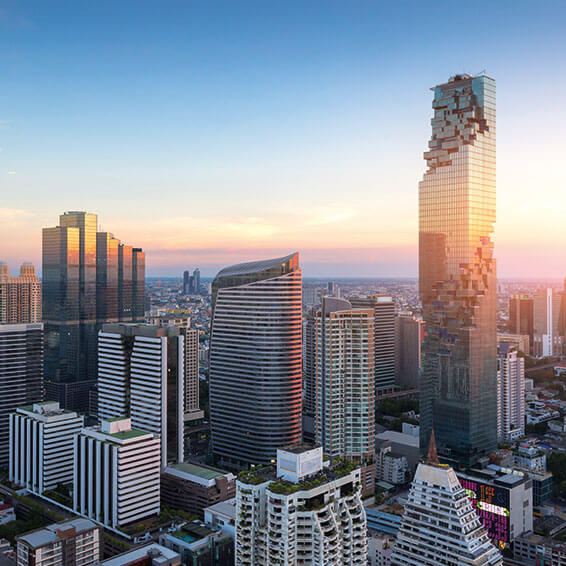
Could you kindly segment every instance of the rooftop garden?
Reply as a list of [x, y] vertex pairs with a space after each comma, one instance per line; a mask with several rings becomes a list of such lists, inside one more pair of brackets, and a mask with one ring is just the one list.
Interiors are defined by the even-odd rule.
[[252, 485], [258, 485], [267, 481], [267, 478], [262, 474], [260, 470], [253, 469], [249, 470], [244, 470], [239, 472], [238, 476], [238, 480], [244, 483]]

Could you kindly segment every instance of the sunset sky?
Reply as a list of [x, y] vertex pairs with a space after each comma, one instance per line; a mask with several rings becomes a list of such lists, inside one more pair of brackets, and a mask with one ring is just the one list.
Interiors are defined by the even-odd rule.
[[498, 218], [496, 233], [498, 268], [501, 277], [563, 277], [566, 273], [566, 2], [557, 1], [428, 2], [328, 1], [95, 1], [0, 1], [0, 257], [14, 270], [24, 259], [41, 264], [41, 227], [54, 225], [64, 210], [97, 212], [102, 228], [147, 251], [148, 275], [175, 275], [198, 266], [206, 277], [225, 265], [299, 251], [306, 276], [414, 276], [417, 272], [417, 186], [426, 166], [422, 158], [430, 133], [432, 86], [459, 72], [485, 72], [497, 80]]

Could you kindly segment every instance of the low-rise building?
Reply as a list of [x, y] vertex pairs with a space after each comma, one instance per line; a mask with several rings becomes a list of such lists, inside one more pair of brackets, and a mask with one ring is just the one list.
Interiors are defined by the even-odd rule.
[[83, 417], [72, 411], [61, 409], [58, 402], [43, 402], [16, 409], [15, 413], [10, 414], [9, 429], [10, 439], [9, 462], [9, 480], [39, 494], [54, 488], [61, 483], [65, 484], [73, 482], [73, 471], [74, 461], [73, 452], [75, 435], [79, 433], [83, 426]]
[[391, 430], [387, 430], [376, 435], [376, 442], [389, 441], [391, 442], [392, 451], [397, 454], [405, 456], [410, 470], [412, 473], [416, 468], [420, 459], [420, 437]]
[[533, 496], [532, 481], [526, 476], [522, 474], [512, 473], [508, 470], [502, 469], [498, 470], [496, 466], [491, 466], [486, 469], [463, 472], [456, 472], [459, 480], [468, 495], [490, 538], [501, 548], [507, 547], [520, 535], [533, 529]]
[[383, 441], [377, 450], [376, 455], [376, 480], [382, 480], [394, 485], [404, 484], [407, 480], [408, 470], [408, 464], [405, 455], [394, 453], [390, 441]]
[[157, 543], [153, 543], [143, 547], [135, 549], [111, 558], [102, 562], [102, 566], [181, 566], [182, 562], [180, 554]]
[[237, 484], [236, 563], [241, 566], [266, 566], [274, 564], [289, 564], [302, 563], [317, 566], [332, 564], [342, 564], [350, 566], [365, 566], [367, 562], [367, 530], [365, 513], [361, 500], [362, 479], [360, 469], [350, 462], [337, 459], [333, 465], [324, 466], [322, 449], [301, 445], [295, 445], [277, 451], [277, 467], [262, 468], [239, 473]]
[[529, 532], [515, 539], [513, 547], [514, 558], [517, 562], [526, 566], [564, 566], [566, 563], [566, 543], [553, 540], [553, 539]]
[[180, 509], [196, 515], [202, 519], [204, 515], [204, 509], [216, 503], [235, 497], [236, 489], [236, 477], [231, 473], [207, 466], [199, 464], [185, 462], [167, 467], [161, 474], [161, 503], [176, 509]]
[[17, 545], [17, 566], [62, 566], [75, 565], [86, 566], [99, 564], [100, 555], [101, 529], [92, 521], [82, 518], [78, 518], [68, 521], [51, 525], [16, 537]]
[[0, 525], [3, 525], [17, 519], [16, 518], [15, 512], [13, 506], [0, 501]]
[[527, 440], [520, 443], [514, 453], [515, 465], [520, 468], [525, 469], [536, 470], [546, 472], [546, 455], [544, 451], [537, 447], [537, 440]]
[[76, 512], [98, 521], [105, 525], [115, 529], [138, 520], [157, 515], [160, 511], [160, 440], [155, 434], [131, 428], [130, 419], [118, 419], [111, 421], [102, 421], [100, 426], [85, 428], [75, 438], [74, 495], [74, 508]]
[[220, 529], [230, 535], [235, 539], [236, 506], [236, 497], [225, 501], [223, 501], [204, 509], [204, 522], [209, 526]]
[[160, 544], [180, 554], [184, 563], [193, 566], [233, 566], [235, 558], [234, 538], [220, 529], [213, 529], [201, 523], [187, 523], [174, 532], [165, 534], [160, 537]]

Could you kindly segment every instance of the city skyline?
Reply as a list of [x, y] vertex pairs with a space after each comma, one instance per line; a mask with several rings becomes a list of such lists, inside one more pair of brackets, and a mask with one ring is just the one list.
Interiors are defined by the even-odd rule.
[[[8, 85], [0, 119], [0, 180], [7, 194], [0, 208], [1, 257], [14, 269], [24, 260], [40, 265], [41, 230], [61, 210], [83, 209], [105, 218], [103, 230], [111, 228], [127, 241], [136, 241], [148, 253], [148, 276], [178, 275], [187, 267], [200, 266], [204, 277], [212, 277], [223, 265], [284, 255], [290, 249], [300, 250], [306, 276], [417, 276], [417, 236], [416, 183], [423, 173], [421, 141], [428, 130], [429, 87], [453, 73], [485, 71], [498, 79], [499, 112], [497, 257], [500, 276], [562, 277], [566, 250], [560, 228], [563, 212], [560, 132], [565, 120], [554, 89], [540, 88], [549, 77], [560, 86], [564, 38], [559, 24], [565, 5], [502, 2], [491, 8], [477, 4], [477, 14], [466, 14], [463, 8], [414, 4], [402, 7], [362, 2], [355, 7], [335, 4], [321, 11], [319, 4], [270, 6], [252, 2], [236, 7], [222, 2], [208, 7], [175, 5], [176, 18], [143, 2], [137, 11], [127, 1], [118, 7], [105, 3], [68, 10], [58, 2], [49, 8], [33, 1], [25, 6], [4, 5], [0, 19], [5, 79]], [[461, 42], [462, 21], [469, 15], [478, 18], [474, 42]]]

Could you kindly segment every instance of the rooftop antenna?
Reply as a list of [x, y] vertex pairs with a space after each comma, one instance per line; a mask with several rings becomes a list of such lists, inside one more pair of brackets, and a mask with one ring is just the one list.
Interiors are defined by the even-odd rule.
[[438, 466], [440, 463], [438, 457], [436, 443], [435, 439], [434, 426], [431, 430], [431, 433], [427, 458], [425, 462], [427, 465]]

